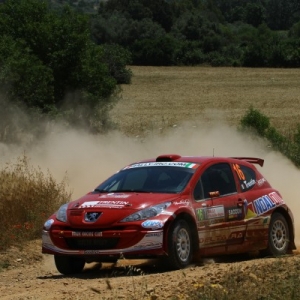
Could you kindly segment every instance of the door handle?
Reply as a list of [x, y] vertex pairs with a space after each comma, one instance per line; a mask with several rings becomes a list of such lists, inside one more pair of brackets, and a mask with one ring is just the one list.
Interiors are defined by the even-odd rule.
[[237, 206], [239, 207], [243, 207], [244, 203], [243, 199], [238, 199]]

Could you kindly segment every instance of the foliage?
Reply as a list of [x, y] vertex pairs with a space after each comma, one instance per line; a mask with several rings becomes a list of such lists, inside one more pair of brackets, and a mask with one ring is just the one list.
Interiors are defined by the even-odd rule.
[[260, 112], [252, 107], [250, 107], [248, 111], [241, 120], [241, 125], [243, 130], [251, 130], [267, 140], [272, 148], [273, 149], [280, 152], [292, 161], [296, 166], [300, 167], [300, 125], [298, 125], [297, 130], [290, 139], [277, 131], [274, 127], [270, 126], [270, 121], [268, 117], [264, 115]]
[[[247, 1], [227, 0], [198, 1], [186, 0], [157, 0], [153, 1], [141, 0], [108, 0], [100, 3], [98, 13], [92, 17], [92, 26], [93, 36], [98, 43], [118, 43], [132, 52], [133, 64], [146, 65], [158, 65], [161, 60], [155, 58], [164, 56], [176, 58], [166, 61], [163, 65], [202, 64], [209, 64], [215, 66], [281, 67], [299, 67], [299, 37], [295, 23], [299, 21], [300, 5], [294, 0]], [[173, 51], [167, 47], [154, 48], [152, 43], [146, 40], [152, 39], [157, 41], [167, 34], [172, 40]], [[187, 45], [192, 45], [191, 49], [187, 49]], [[145, 49], [150, 46], [149, 53]], [[168, 52], [163, 55], [162, 51]]]
[[252, 107], [250, 107], [248, 111], [245, 115], [241, 120], [242, 129], [243, 128], [249, 128], [255, 131], [259, 136], [264, 137], [266, 133], [266, 131], [269, 127], [270, 126], [270, 122], [269, 118], [265, 116], [257, 110], [256, 110]]
[[0, 171], [0, 206], [1, 222], [0, 249], [5, 249], [12, 245], [20, 246], [30, 240], [40, 238], [41, 229], [47, 217], [57, 210], [57, 207], [69, 201], [71, 195], [66, 189], [66, 177], [62, 182], [57, 183], [49, 172], [45, 174], [38, 168], [33, 168], [29, 163], [29, 158], [23, 155], [14, 162], [7, 163]]
[[[2, 37], [0, 44], [0, 82], [1, 88], [12, 100], [24, 103], [30, 108], [35, 108], [44, 113], [68, 115], [64, 110], [66, 98], [73, 101], [72, 106], [80, 105], [86, 106], [84, 119], [94, 118], [93, 112], [99, 108], [106, 112], [113, 102], [111, 98], [118, 90], [117, 84], [130, 82], [131, 72], [126, 67], [130, 61], [128, 53], [119, 46], [115, 47], [114, 51], [107, 52], [107, 47], [95, 44], [92, 40], [88, 15], [77, 13], [67, 5], [60, 10], [51, 10], [45, 1], [33, 0], [8, 0], [0, 6], [0, 30]], [[69, 97], [70, 94], [76, 94], [76, 97]], [[106, 114], [102, 119], [108, 118]]]
[[10, 36], [4, 35], [0, 41], [0, 75], [1, 89], [9, 94], [12, 99], [25, 103], [29, 107], [37, 107], [44, 111], [50, 110], [54, 103], [54, 88], [52, 84], [53, 78], [51, 69], [45, 65], [43, 65], [36, 55], [33, 55], [22, 40], [15, 40]]
[[[208, 1], [192, 0], [137, 0], [77, 1], [60, 1], [48, 0], [52, 9], [66, 20], [67, 24], [72, 24], [65, 14], [66, 3], [83, 14], [74, 14], [85, 18], [91, 32], [93, 40], [101, 47], [106, 44], [112, 44], [121, 46], [131, 52], [131, 64], [148, 65], [158, 65], [161, 57], [169, 57], [165, 65], [182, 65], [209, 64], [215, 66], [277, 67], [299, 67], [300, 63], [299, 45], [300, 41], [297, 26], [300, 14], [300, 6], [299, 1], [291, 0], [239, 0], [212, 0]], [[167, 36], [172, 39], [172, 50], [167, 47], [154, 49], [148, 40], [165, 40]], [[63, 67], [61, 86], [55, 86], [55, 91], [63, 88], [69, 82], [65, 82], [69, 69]], [[116, 63], [120, 68], [116, 74], [130, 73], [126, 66]], [[43, 15], [44, 11], [40, 8], [38, 21], [44, 20]], [[149, 54], [144, 47], [149, 43], [150, 49]], [[76, 57], [76, 52], [74, 52], [74, 60], [79, 61], [81, 57]], [[34, 33], [41, 34], [38, 26]], [[67, 58], [66, 63], [72, 57], [65, 53]], [[45, 32], [52, 27], [47, 24]], [[40, 38], [47, 40], [47, 35]], [[192, 45], [191, 50], [185, 46]], [[63, 22], [60, 27], [67, 26]], [[51, 109], [51, 105], [45, 109]], [[163, 54], [162, 50], [168, 52]]]
[[111, 75], [117, 82], [117, 84], [130, 84], [131, 82], [132, 73], [130, 69], [127, 69], [123, 67], [129, 64], [130, 64], [132, 60], [130, 52], [117, 44], [105, 44], [104, 46], [103, 44], [104, 54], [104, 62], [108, 65], [109, 71]]
[[174, 58], [175, 40], [170, 35], [166, 35], [155, 39], [146, 39], [140, 40], [135, 42], [132, 47], [133, 59], [134, 64], [139, 65], [151, 65], [158, 66], [162, 65], [167, 66], [173, 64]]

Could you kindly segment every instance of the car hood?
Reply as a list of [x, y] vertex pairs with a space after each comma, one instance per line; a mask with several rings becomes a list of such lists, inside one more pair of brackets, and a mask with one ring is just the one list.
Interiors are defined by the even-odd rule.
[[[108, 226], [117, 225], [115, 224], [134, 212], [150, 206], [169, 201], [178, 200], [179, 195], [175, 194], [142, 193], [135, 192], [131, 193], [90, 193], [77, 200], [70, 202], [68, 206], [68, 222], [73, 227], [81, 228], [87, 226], [91, 227]], [[100, 217], [93, 221], [87, 221], [86, 216], [89, 213], [93, 213], [100, 214]]]

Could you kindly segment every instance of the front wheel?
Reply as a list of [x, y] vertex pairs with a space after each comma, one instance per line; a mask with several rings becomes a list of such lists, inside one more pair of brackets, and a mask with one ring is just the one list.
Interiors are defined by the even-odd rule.
[[193, 251], [192, 247], [191, 232], [190, 228], [188, 224], [185, 220], [178, 220], [172, 225], [169, 231], [168, 240], [168, 250], [167, 263], [170, 268], [175, 269], [180, 269], [184, 268], [189, 265], [192, 259]]
[[69, 275], [79, 273], [83, 270], [85, 264], [85, 260], [84, 259], [80, 257], [64, 256], [55, 255], [54, 258], [56, 267], [59, 272], [64, 275]]
[[287, 222], [283, 215], [279, 213], [274, 213], [272, 216], [269, 228], [268, 243], [268, 248], [266, 249], [266, 253], [273, 256], [277, 256], [284, 255], [288, 252], [289, 244], [289, 230]]

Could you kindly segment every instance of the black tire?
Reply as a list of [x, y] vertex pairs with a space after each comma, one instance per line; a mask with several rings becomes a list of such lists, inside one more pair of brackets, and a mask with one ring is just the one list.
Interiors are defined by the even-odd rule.
[[269, 226], [268, 243], [268, 247], [265, 252], [265, 254], [273, 256], [279, 256], [287, 254], [289, 247], [290, 236], [289, 233], [289, 228], [286, 220], [282, 214], [278, 213], [274, 213], [271, 218], [271, 221]]
[[166, 263], [169, 268], [174, 269], [181, 269], [187, 267], [191, 263], [193, 255], [193, 249], [192, 245], [193, 245], [191, 236], [191, 230], [188, 224], [185, 220], [178, 220], [172, 225], [169, 231], [168, 238], [168, 254]]
[[56, 267], [59, 272], [64, 275], [69, 275], [79, 273], [83, 270], [85, 263], [85, 262], [84, 258], [78, 257], [67, 256], [63, 256], [55, 255], [54, 258]]

